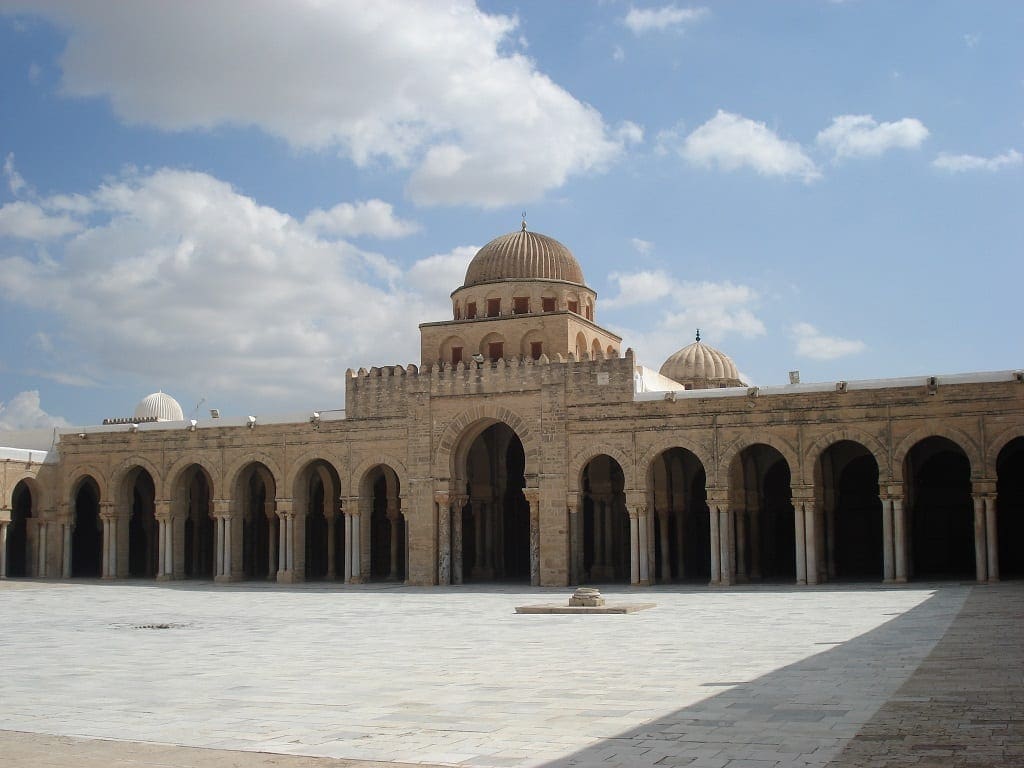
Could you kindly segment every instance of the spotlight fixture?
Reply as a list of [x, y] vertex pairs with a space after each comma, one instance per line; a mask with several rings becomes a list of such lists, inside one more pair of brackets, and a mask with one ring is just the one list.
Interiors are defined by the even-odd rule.
[[137, 423], [131, 423], [129, 426], [129, 432], [133, 433], [137, 433], [139, 428]]
[[80, 439], [86, 439], [87, 436], [86, 433], [82, 432], [77, 434]]
[[190, 419], [188, 429], [191, 432], [195, 432], [197, 427], [197, 423], [198, 423], [196, 419]]
[[321, 416], [320, 412], [313, 411], [309, 419], [309, 423], [313, 426], [314, 429], [318, 429], [320, 425], [321, 421]]
[[220, 414], [219, 409], [215, 408], [211, 408], [209, 411], [211, 419], [216, 419], [220, 418]]
[[249, 428], [252, 429], [256, 426], [256, 417], [251, 415], [247, 417], [247, 423]]

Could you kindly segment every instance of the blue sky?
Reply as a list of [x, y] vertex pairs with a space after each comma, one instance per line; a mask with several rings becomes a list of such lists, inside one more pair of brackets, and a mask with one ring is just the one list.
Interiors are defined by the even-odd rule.
[[1017, 2], [591, 2], [131, 2], [0, 1], [0, 323], [0, 429], [91, 423], [129, 414], [140, 397], [161, 388], [177, 397], [188, 414], [198, 402], [231, 415], [341, 408], [346, 367], [418, 362], [418, 323], [450, 317], [449, 298], [477, 247], [517, 226], [524, 209], [531, 229], [556, 237], [573, 251], [598, 294], [597, 321], [618, 333], [654, 369], [702, 328], [704, 341], [730, 354], [752, 384], [783, 383], [794, 368], [809, 382], [1024, 367], [1020, 312], [1024, 177], [1024, 5]]

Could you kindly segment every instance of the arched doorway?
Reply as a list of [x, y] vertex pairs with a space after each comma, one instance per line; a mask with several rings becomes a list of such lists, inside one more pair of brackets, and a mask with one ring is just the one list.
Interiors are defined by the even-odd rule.
[[795, 518], [792, 500], [790, 467], [781, 452], [767, 444], [754, 444], [743, 449], [733, 461], [730, 476], [731, 487], [730, 498], [736, 515], [735, 524], [735, 577], [741, 581], [747, 579], [796, 582], [796, 555]]
[[338, 576], [345, 550], [344, 525], [339, 524], [340, 481], [337, 473], [329, 463], [323, 460], [316, 460], [310, 464], [299, 474], [294, 494], [296, 510], [303, 512], [305, 549], [304, 554], [304, 575], [307, 580], [335, 580]]
[[271, 551], [271, 532], [272, 520], [276, 520], [276, 487], [272, 473], [263, 463], [253, 462], [245, 467], [238, 475], [234, 492], [236, 508], [232, 523], [235, 533], [241, 528], [242, 576], [250, 580], [265, 580], [276, 575], [278, 568], [276, 553]]
[[455, 581], [529, 581], [531, 577], [530, 534], [530, 510], [525, 495], [525, 452], [520, 438], [506, 423], [499, 422], [479, 426], [479, 431], [466, 436], [469, 441], [461, 471], [456, 474], [455, 486], [466, 493], [463, 508], [453, 510], [453, 561]]
[[124, 481], [124, 489], [129, 507], [129, 575], [133, 577], [146, 578], [156, 578], [159, 553], [158, 523], [155, 517], [155, 487], [153, 479], [149, 472], [142, 468], [136, 468], [128, 473]]
[[1000, 452], [997, 459], [997, 523], [1000, 578], [1024, 578], [1024, 437], [1018, 437], [1006, 445]]
[[973, 506], [969, 458], [957, 444], [944, 437], [933, 436], [916, 443], [906, 457], [904, 472], [906, 487], [908, 525], [910, 532], [910, 561], [913, 570], [911, 575], [917, 578], [974, 578], [975, 572]]
[[15, 486], [12, 496], [11, 520], [7, 528], [6, 555], [7, 577], [25, 577], [29, 575], [29, 554], [28, 521], [33, 515], [33, 510], [35, 503], [31, 487], [26, 480], [22, 480]]
[[215, 566], [214, 549], [215, 541], [212, 497], [213, 487], [211, 479], [203, 467], [193, 464], [183, 471], [176, 486], [173, 502], [176, 507], [174, 530], [177, 549], [177, 541], [183, 542], [181, 555], [175, 554], [174, 575], [179, 575], [178, 556], [182, 565], [180, 574], [188, 578], [213, 579]]
[[102, 573], [102, 559], [101, 561], [103, 528], [99, 512], [100, 491], [97, 482], [88, 476], [79, 481], [78, 486], [73, 496], [74, 516], [74, 525], [72, 537], [72, 569], [71, 573], [73, 577], [100, 577]]
[[705, 468], [695, 454], [683, 448], [673, 448], [660, 453], [652, 462], [648, 476], [649, 502], [655, 515], [654, 537], [655, 574], [659, 582], [697, 580], [705, 583], [710, 579], [709, 524]]
[[878, 482], [879, 471], [876, 459], [866, 447], [856, 441], [844, 440], [832, 444], [820, 455], [817, 468], [818, 474], [819, 505], [823, 513], [825, 544], [825, 565], [828, 578], [848, 580], [881, 580], [883, 576], [883, 544], [882, 511]]
[[624, 473], [620, 464], [613, 458], [604, 453], [591, 459], [584, 467], [581, 478], [583, 514], [583, 575], [586, 580], [594, 583], [607, 582], [629, 583], [631, 563], [630, 554], [630, 522], [626, 506], [624, 487]]
[[368, 501], [370, 513], [370, 578], [376, 580], [400, 581], [406, 579], [405, 524], [400, 505], [401, 490], [398, 476], [391, 467], [381, 464], [372, 468], [362, 479], [361, 497]]

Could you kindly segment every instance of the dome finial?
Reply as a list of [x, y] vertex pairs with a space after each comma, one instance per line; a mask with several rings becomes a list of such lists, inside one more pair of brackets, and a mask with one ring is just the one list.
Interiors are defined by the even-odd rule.
[[699, 342], [701, 341], [700, 330], [701, 329], [697, 328], [696, 333], [696, 337], [695, 341]]
[[521, 228], [523, 232], [527, 230], [526, 212], [524, 209], [521, 214], [522, 219], [521, 224]]

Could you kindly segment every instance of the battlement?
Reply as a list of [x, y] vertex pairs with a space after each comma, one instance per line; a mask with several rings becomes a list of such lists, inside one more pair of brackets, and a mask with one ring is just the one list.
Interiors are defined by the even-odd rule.
[[546, 384], [557, 383], [572, 387], [578, 397], [591, 388], [604, 400], [610, 390], [627, 399], [633, 396], [634, 355], [630, 348], [623, 357], [599, 357], [592, 359], [586, 353], [578, 360], [571, 353], [567, 358], [556, 354], [553, 359], [542, 354], [538, 360], [517, 357], [481, 362], [437, 363], [419, 368], [415, 364], [364, 368], [346, 371], [346, 412], [349, 419], [368, 418], [404, 417], [418, 397], [452, 397], [485, 394], [502, 394], [538, 391]]

